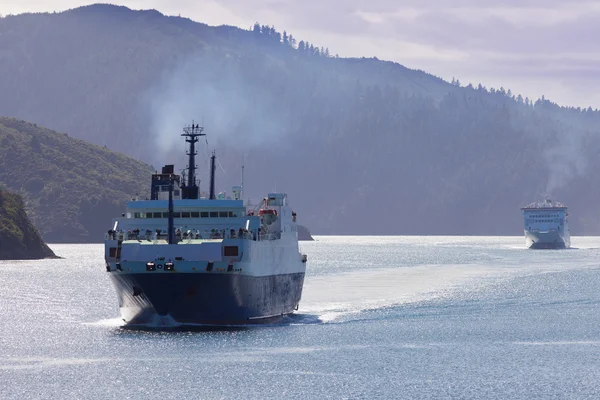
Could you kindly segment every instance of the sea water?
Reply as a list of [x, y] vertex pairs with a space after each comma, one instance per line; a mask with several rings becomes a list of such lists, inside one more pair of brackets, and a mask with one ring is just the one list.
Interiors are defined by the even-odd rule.
[[600, 237], [574, 237], [572, 250], [526, 250], [523, 237], [317, 237], [315, 242], [301, 242], [302, 251], [309, 255], [304, 290], [299, 312], [278, 325], [235, 330], [164, 332], [122, 330], [115, 293], [104, 267], [102, 245], [50, 245], [63, 260], [0, 261], [0, 399], [420, 399], [472, 398], [489, 399], [600, 399]]

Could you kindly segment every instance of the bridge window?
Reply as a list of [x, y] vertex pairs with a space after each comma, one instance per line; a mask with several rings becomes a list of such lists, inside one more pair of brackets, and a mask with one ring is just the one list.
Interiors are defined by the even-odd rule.
[[223, 218], [227, 218], [228, 216], [228, 212], [219, 212], [219, 217]]
[[162, 213], [158, 212], [154, 212], [153, 214], [153, 218], [162, 218]]
[[181, 212], [181, 217], [184, 218], [190, 218], [190, 212]]
[[200, 213], [198, 212], [191, 212], [191, 218], [198, 218], [200, 217]]
[[207, 218], [209, 217], [209, 213], [207, 212], [201, 212], [200, 214], [201, 218]]
[[218, 218], [218, 212], [210, 212], [210, 217], [213, 218]]

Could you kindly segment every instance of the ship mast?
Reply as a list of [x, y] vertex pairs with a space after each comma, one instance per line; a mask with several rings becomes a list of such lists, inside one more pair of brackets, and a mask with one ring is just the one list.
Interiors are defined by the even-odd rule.
[[172, 175], [169, 179], [168, 194], [168, 244], [176, 244], [174, 236], [174, 213], [173, 190], [173, 180]]
[[212, 200], [216, 199], [215, 194], [215, 171], [216, 167], [215, 163], [216, 155], [214, 149], [211, 157], [210, 176], [210, 186], [209, 199]]
[[182, 136], [186, 137], [186, 142], [189, 143], [189, 149], [186, 153], [189, 157], [188, 163], [187, 184], [182, 189], [182, 199], [198, 199], [199, 193], [199, 189], [196, 182], [195, 171], [197, 168], [195, 162], [195, 157], [197, 153], [195, 146], [201, 136], [205, 136], [204, 129], [197, 124], [192, 123], [192, 125], [184, 127]]

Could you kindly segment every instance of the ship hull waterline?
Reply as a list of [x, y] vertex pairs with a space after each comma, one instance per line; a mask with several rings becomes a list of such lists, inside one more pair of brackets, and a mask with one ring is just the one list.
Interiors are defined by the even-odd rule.
[[116, 289], [121, 315], [127, 327], [212, 326], [239, 326], [277, 323], [285, 316], [297, 309], [301, 296], [305, 273], [296, 273], [255, 277], [239, 274], [175, 273], [111, 273], [111, 279]]
[[562, 235], [557, 231], [545, 232], [533, 232], [525, 231], [526, 245], [529, 249], [565, 249], [570, 247], [570, 239]]

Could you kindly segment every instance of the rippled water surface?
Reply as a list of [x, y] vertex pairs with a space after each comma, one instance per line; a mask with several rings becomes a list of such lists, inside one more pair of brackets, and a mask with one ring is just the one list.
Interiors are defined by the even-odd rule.
[[300, 243], [309, 260], [303, 298], [298, 313], [279, 325], [240, 330], [205, 332], [144, 332], [121, 329], [115, 294], [104, 268], [102, 245], [51, 245], [62, 260], [0, 262], [0, 399], [317, 399], [466, 398], [501, 399], [600, 398], [600, 237], [573, 237], [573, 250], [525, 250], [522, 237], [317, 237], [317, 241]]

